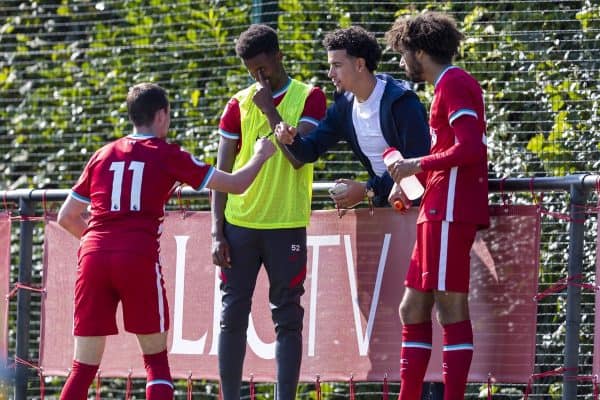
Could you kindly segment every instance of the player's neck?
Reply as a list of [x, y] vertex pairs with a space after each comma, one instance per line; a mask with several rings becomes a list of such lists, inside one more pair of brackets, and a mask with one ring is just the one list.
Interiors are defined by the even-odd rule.
[[452, 65], [453, 64], [431, 64], [430, 68], [425, 73], [426, 80], [433, 85], [435, 85], [439, 79], [441, 75], [446, 69]]
[[369, 72], [370, 73], [365, 73], [365, 78], [357, 79], [357, 86], [353, 93], [357, 101], [361, 103], [366, 101], [370, 96], [375, 88], [377, 82], [376, 78], [373, 74]]
[[283, 69], [277, 78], [276, 81], [271, 83], [271, 89], [273, 93], [276, 93], [281, 91], [285, 88], [286, 88], [289, 83], [291, 79], [287, 73]]

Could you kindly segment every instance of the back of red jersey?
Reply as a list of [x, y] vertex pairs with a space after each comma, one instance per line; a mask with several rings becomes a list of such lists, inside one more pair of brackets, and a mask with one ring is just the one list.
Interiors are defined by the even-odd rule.
[[[466, 72], [458, 67], [450, 66], [440, 74], [435, 84], [435, 91], [430, 113], [431, 153], [421, 161], [422, 168], [428, 172], [426, 192], [423, 197], [418, 221], [433, 220], [455, 221], [473, 223], [481, 227], [489, 226], [488, 199], [488, 180], [485, 108], [482, 89], [476, 80]], [[472, 129], [459, 140], [453, 126], [461, 118], [473, 118]], [[458, 157], [455, 146], [459, 143], [469, 143], [469, 153]]]
[[150, 135], [135, 134], [119, 139], [99, 149], [91, 158], [71, 194], [74, 198], [91, 204], [91, 219], [82, 239], [81, 257], [88, 252], [101, 250], [120, 251], [137, 251], [142, 252], [157, 251], [160, 236], [165, 204], [171, 193], [178, 183], [186, 183], [199, 190], [208, 184], [214, 168], [199, 161], [175, 144], [169, 144], [163, 140]]

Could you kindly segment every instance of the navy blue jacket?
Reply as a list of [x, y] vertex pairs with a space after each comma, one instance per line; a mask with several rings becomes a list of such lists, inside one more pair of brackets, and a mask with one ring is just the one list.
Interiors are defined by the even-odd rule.
[[[359, 145], [352, 118], [352, 111], [354, 95], [349, 92], [336, 94], [333, 104], [329, 106], [325, 117], [314, 130], [305, 136], [296, 135], [294, 142], [287, 147], [297, 160], [307, 163], [315, 161], [330, 148], [341, 140], [346, 140], [359, 160], [367, 170], [370, 177], [366, 186], [373, 189], [375, 193], [374, 202], [376, 206], [386, 206], [388, 197], [394, 182], [387, 171], [380, 177], [375, 174], [368, 158], [362, 151]], [[387, 81], [381, 101], [380, 108], [381, 127], [384, 138], [389, 146], [397, 148], [405, 158], [411, 158], [427, 155], [430, 150], [430, 138], [426, 110], [416, 95], [408, 86], [406, 82], [395, 80], [391, 76], [383, 74], [376, 77]]]

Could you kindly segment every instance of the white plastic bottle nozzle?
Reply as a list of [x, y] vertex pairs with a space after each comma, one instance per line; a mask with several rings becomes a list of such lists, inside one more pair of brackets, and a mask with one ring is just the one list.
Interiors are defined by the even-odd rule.
[[[406, 195], [409, 200], [413, 200], [417, 199], [422, 196], [424, 192], [424, 188], [416, 176], [412, 175], [401, 179], [399, 184], [402, 190]], [[388, 147], [383, 153], [383, 158], [384, 164], [388, 167], [397, 161], [404, 160], [401, 154], [395, 147]]]

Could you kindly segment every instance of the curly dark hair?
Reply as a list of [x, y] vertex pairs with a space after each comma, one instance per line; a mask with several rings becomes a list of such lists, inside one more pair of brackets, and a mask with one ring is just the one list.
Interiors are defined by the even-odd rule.
[[366, 60], [366, 66], [370, 72], [375, 71], [382, 54], [382, 50], [375, 37], [372, 33], [359, 26], [352, 26], [348, 28], [337, 29], [327, 34], [322, 42], [327, 51], [338, 50], [346, 50], [347, 54], [354, 57], [360, 57]]
[[449, 64], [458, 53], [458, 49], [464, 36], [457, 28], [455, 20], [450, 16], [439, 12], [429, 11], [413, 17], [400, 17], [395, 21], [390, 29], [385, 36], [387, 43], [392, 49], [401, 53], [406, 50], [413, 51], [422, 50], [430, 56], [435, 61], [440, 64]]
[[272, 54], [279, 51], [279, 46], [278, 37], [276, 31], [268, 25], [260, 24], [252, 24], [246, 31], [242, 32], [237, 40], [235, 50], [237, 55], [243, 59], [249, 59], [254, 57], [261, 53]]
[[166, 90], [156, 84], [144, 82], [133, 86], [129, 90], [126, 100], [129, 118], [135, 126], [146, 126], [151, 124], [154, 120], [156, 112], [163, 109], [168, 109], [169, 105], [168, 96]]

